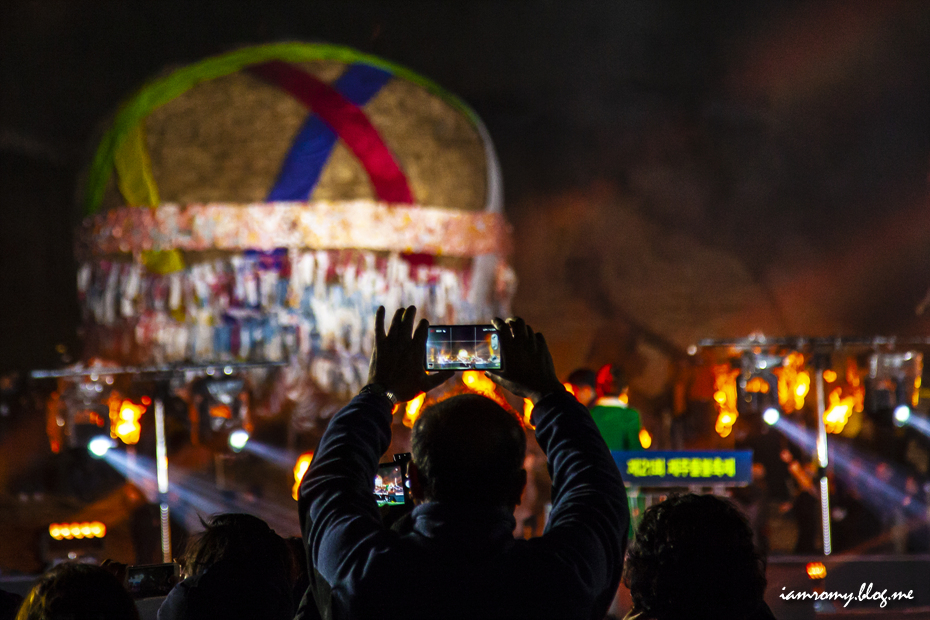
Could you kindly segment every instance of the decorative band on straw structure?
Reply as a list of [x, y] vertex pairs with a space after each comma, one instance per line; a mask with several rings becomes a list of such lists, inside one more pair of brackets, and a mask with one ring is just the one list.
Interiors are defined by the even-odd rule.
[[506, 255], [508, 249], [509, 227], [501, 213], [471, 212], [433, 207], [398, 205], [359, 200], [348, 202], [289, 202], [241, 204], [194, 204], [185, 206], [165, 204], [155, 208], [124, 207], [86, 218], [79, 233], [79, 255], [83, 257], [165, 250], [200, 251], [215, 250], [240, 251], [248, 249], [271, 250], [276, 248], [339, 249], [354, 248], [381, 251], [429, 254], [435, 256], [472, 257], [488, 254]]

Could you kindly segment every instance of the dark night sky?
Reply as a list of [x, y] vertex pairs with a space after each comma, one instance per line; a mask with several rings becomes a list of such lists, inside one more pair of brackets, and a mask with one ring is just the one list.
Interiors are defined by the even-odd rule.
[[[598, 338], [620, 325], [681, 346], [705, 336], [741, 336], [758, 328], [772, 334], [927, 334], [930, 319], [914, 312], [930, 285], [930, 2], [665, 2], [652, 0], [597, 2], [195, 2], [5, 2], [0, 14], [0, 368], [53, 365], [55, 344], [65, 342], [75, 351], [77, 315], [70, 230], [77, 219], [76, 181], [108, 116], [124, 97], [165, 66], [182, 65], [238, 46], [280, 40], [324, 41], [354, 47], [410, 67], [467, 100], [485, 120], [502, 158], [508, 215], [515, 227], [514, 265], [522, 282], [513, 308], [549, 331], [562, 330], [566, 364], [595, 361]], [[614, 236], [596, 230], [616, 225]]]

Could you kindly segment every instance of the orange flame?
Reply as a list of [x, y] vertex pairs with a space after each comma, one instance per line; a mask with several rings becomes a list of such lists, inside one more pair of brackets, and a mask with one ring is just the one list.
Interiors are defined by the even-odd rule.
[[298, 500], [299, 491], [299, 487], [302, 480], [312, 461], [314, 455], [313, 450], [300, 455], [295, 464], [293, 472], [294, 476], [294, 482], [292, 490], [292, 496], [294, 500]]
[[775, 369], [775, 373], [778, 377], [778, 392], [779, 402], [786, 414], [803, 408], [805, 399], [810, 390], [811, 376], [804, 368], [806, 363], [803, 353], [793, 352], [787, 355], [781, 368]]
[[[110, 406], [111, 436], [119, 439], [129, 446], [138, 443], [141, 430], [140, 419], [146, 410], [144, 405], [134, 403], [129, 400], [122, 400], [118, 407], [114, 408], [112, 400]], [[116, 414], [114, 417], [114, 410]]]
[[532, 429], [536, 428], [531, 423], [531, 416], [533, 409], [533, 404], [531, 400], [527, 398], [528, 399], [524, 399], [524, 405], [523, 422], [526, 427]]
[[419, 415], [427, 393], [424, 392], [406, 403], [404, 416], [402, 422], [407, 428], [412, 428]]
[[750, 379], [747, 383], [745, 388], [747, 392], [767, 394], [770, 389], [769, 384], [764, 378], [757, 376]]
[[737, 397], [737, 378], [740, 373], [740, 369], [732, 369], [730, 363], [714, 366], [713, 371], [715, 375], [715, 389], [714, 398], [718, 412], [718, 416], [715, 426], [716, 432], [722, 437], [726, 437], [731, 433], [732, 427], [738, 416], [736, 407]]
[[847, 422], [855, 404], [855, 396], [850, 396], [842, 397], [842, 388], [836, 387], [828, 396], [829, 404], [824, 413], [825, 428], [828, 433], [837, 434], [841, 433]]
[[464, 371], [462, 379], [464, 384], [472, 391], [486, 396], [493, 399], [496, 395], [496, 384], [481, 372], [477, 371]]
[[643, 448], [646, 449], [650, 448], [652, 444], [652, 438], [648, 431], [644, 428], [642, 428], [639, 433], [639, 440]]
[[857, 362], [853, 357], [847, 358], [846, 375], [846, 381], [850, 391], [854, 399], [853, 410], [860, 414], [864, 409], [864, 403], [865, 389], [861, 382], [860, 374]]

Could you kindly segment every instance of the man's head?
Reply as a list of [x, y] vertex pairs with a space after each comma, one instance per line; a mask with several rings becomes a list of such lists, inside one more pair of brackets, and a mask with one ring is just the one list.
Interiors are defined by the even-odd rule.
[[764, 562], [753, 544], [752, 530], [744, 516], [729, 502], [716, 496], [687, 494], [670, 498], [646, 510], [627, 555], [623, 581], [630, 589], [634, 606], [647, 617], [662, 620], [684, 617], [722, 620], [746, 618], [760, 608], [766, 584]]
[[491, 399], [475, 394], [463, 394], [439, 402], [425, 409], [414, 425], [412, 437], [412, 455], [422, 500], [514, 507], [519, 503], [526, 480], [526, 474], [523, 465], [526, 449], [525, 434], [517, 418]]
[[590, 408], [597, 399], [598, 395], [596, 389], [597, 383], [596, 378], [596, 374], [593, 370], [585, 368], [581, 368], [574, 371], [568, 376], [567, 381], [572, 387], [573, 393], [578, 401]]

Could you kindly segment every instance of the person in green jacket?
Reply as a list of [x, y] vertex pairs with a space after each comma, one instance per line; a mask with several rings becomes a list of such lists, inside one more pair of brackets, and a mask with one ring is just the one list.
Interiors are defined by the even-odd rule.
[[589, 409], [596, 425], [611, 451], [637, 451], [643, 449], [640, 439], [642, 424], [639, 412], [628, 405], [628, 386], [620, 371], [610, 364], [602, 367], [595, 376], [595, 390], [598, 397]]

